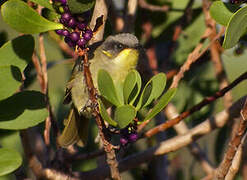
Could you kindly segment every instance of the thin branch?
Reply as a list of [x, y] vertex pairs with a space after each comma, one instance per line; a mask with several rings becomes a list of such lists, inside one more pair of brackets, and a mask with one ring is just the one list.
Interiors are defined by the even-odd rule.
[[[211, 29], [211, 34], [210, 32], [209, 38], [212, 43], [211, 45], [210, 52], [216, 75], [217, 81], [218, 79], [220, 89], [222, 89], [230, 84], [229, 83], [226, 73], [226, 72], [223, 65], [221, 55], [222, 51], [220, 49], [221, 46], [219, 42], [217, 41], [212, 42], [215, 38], [217, 36], [216, 27], [216, 23], [211, 17], [209, 13], [209, 8], [211, 4], [211, 1], [207, 0], [203, 0], [203, 10], [205, 17], [205, 21], [207, 28]], [[223, 97], [224, 107], [227, 108], [232, 105], [233, 99], [233, 98], [230, 91]]]
[[200, 42], [195, 48], [189, 55], [186, 61], [180, 69], [176, 76], [174, 76], [172, 84], [170, 87], [171, 88], [177, 87], [179, 83], [180, 80], [184, 77], [184, 73], [189, 70], [191, 65], [196, 61], [210, 48], [211, 44], [215, 41], [224, 33], [224, 29], [222, 28], [221, 30], [209, 44], [209, 45], [202, 50], [201, 48], [203, 47], [203, 43], [208, 36], [209, 34], [208, 29], [205, 30], [204, 34], [201, 39]]
[[193, 113], [200, 110], [203, 107], [209, 104], [214, 101], [220, 97], [224, 96], [225, 94], [226, 93], [237, 85], [244, 80], [247, 79], [247, 72], [245, 72], [236, 79], [228, 86], [217, 92], [212, 96], [207, 97], [201, 101], [201, 102], [194, 106], [190, 109], [182, 113], [177, 117], [173, 119], [169, 120], [162, 124], [151, 129], [144, 134], [144, 136], [149, 137], [150, 137], [173, 126]]
[[240, 113], [242, 118], [241, 118], [239, 126], [237, 132], [233, 138], [231, 140], [228, 145], [228, 148], [220, 165], [217, 169], [215, 173], [215, 178], [218, 179], [225, 179], [225, 177], [229, 171], [230, 168], [233, 162], [234, 157], [239, 147], [244, 136], [245, 132], [247, 128], [247, 99], [243, 108]]
[[37, 178], [43, 178], [44, 176], [43, 172], [42, 165], [35, 154], [33, 153], [31, 143], [30, 145], [30, 141], [28, 137], [28, 131], [26, 130], [21, 130], [20, 133], [21, 141], [23, 146], [24, 152], [26, 156], [28, 163], [29, 167], [30, 167]]
[[[134, 154], [127, 157], [119, 162], [119, 168], [121, 172], [125, 171], [129, 169], [134, 168], [138, 166], [143, 163], [146, 163], [155, 157], [177, 150], [193, 142], [199, 138], [213, 131], [214, 129], [222, 127], [226, 124], [228, 120], [233, 118], [239, 116], [239, 113], [242, 108], [244, 103], [247, 99], [245, 96], [236, 102], [227, 110], [218, 113], [214, 116], [210, 117], [200, 124], [189, 130], [186, 134], [180, 135], [165, 141], [154, 147], [148, 149], [140, 153]], [[108, 166], [102, 166], [90, 171], [84, 172], [74, 172], [73, 176], [66, 174], [60, 172], [51, 168], [43, 169], [42, 166], [36, 157], [33, 155], [31, 145], [29, 144], [29, 140], [24, 129], [24, 131], [21, 131], [21, 138], [23, 145], [25, 154], [27, 154], [28, 161], [30, 166], [33, 170], [36, 176], [41, 178], [48, 179], [57, 179], [64, 180], [71, 179], [69, 180], [90, 179], [100, 179], [110, 176], [110, 170]]]
[[[134, 168], [138, 167], [140, 164], [148, 162], [154, 158], [177, 150], [188, 145], [189, 144], [195, 141], [201, 137], [213, 131], [214, 129], [222, 127], [227, 123], [227, 121], [233, 117], [239, 116], [239, 113], [246, 99], [246, 96], [236, 102], [227, 110], [222, 111], [211, 117], [207, 119], [203, 122], [191, 129], [185, 134], [181, 135], [175, 137], [164, 141], [157, 145], [142, 152], [135, 154], [129, 156], [119, 162], [119, 168], [120, 172], [122, 172]], [[108, 166], [102, 166], [90, 171], [74, 173], [75, 176], [78, 177], [92, 179], [96, 179], [109, 177], [110, 171]]]
[[56, 135], [60, 134], [59, 133], [58, 129], [57, 124], [54, 117], [49, 99], [48, 90], [48, 80], [47, 65], [46, 52], [45, 54], [44, 39], [43, 34], [39, 34], [39, 38], [40, 56], [41, 65], [42, 79], [41, 90], [46, 96], [47, 110], [48, 108], [49, 115], [46, 119], [45, 124], [44, 137], [46, 145], [49, 146], [50, 144], [50, 135], [51, 127], [53, 128], [55, 136]]
[[147, 3], [145, 0], [138, 0], [138, 3], [141, 8], [146, 9], [152, 11], [156, 11], [167, 12], [169, 10], [169, 6], [168, 5], [158, 6]]
[[[225, 179], [228, 180], [233, 180], [239, 170], [240, 165], [241, 163], [243, 151], [243, 142], [240, 143], [242, 144], [240, 144], [236, 153], [233, 159], [231, 167], [229, 169], [228, 173], [226, 175]], [[246, 133], [245, 136], [243, 139], [244, 141], [246, 137]]]
[[[188, 147], [192, 155], [198, 160], [202, 167], [202, 168], [207, 175], [212, 175], [213, 171], [214, 173], [214, 168], [210, 162], [205, 152], [203, 152], [199, 145], [195, 142], [193, 142], [193, 143], [188, 146], [190, 147]], [[171, 103], [169, 103], [165, 109], [164, 112], [168, 119], [172, 119], [178, 116], [179, 115], [177, 111], [175, 106]], [[186, 122], [181, 121], [173, 127], [179, 135], [181, 135], [186, 134], [189, 130], [185, 123]]]
[[100, 136], [103, 143], [104, 149], [104, 150], [106, 153], [107, 158], [107, 162], [110, 167], [111, 173], [111, 177], [115, 180], [119, 180], [121, 179], [118, 168], [118, 163], [116, 159], [115, 151], [113, 146], [110, 142], [110, 139], [106, 135], [104, 132], [106, 127], [105, 126], [104, 122], [100, 115], [99, 110], [97, 99], [98, 96], [96, 88], [94, 86], [91, 74], [89, 67], [89, 62], [87, 53], [87, 49], [83, 51], [79, 52], [79, 54], [83, 60], [82, 62], [83, 70], [84, 75], [86, 84], [88, 89], [89, 95], [92, 105], [93, 110], [93, 114], [96, 120], [96, 123], [98, 127]]
[[127, 10], [124, 20], [125, 21], [124, 24], [123, 32], [130, 32], [130, 33], [134, 32], [135, 22], [136, 13], [138, 1], [137, 3], [138, 0], [128, 0], [127, 9]]

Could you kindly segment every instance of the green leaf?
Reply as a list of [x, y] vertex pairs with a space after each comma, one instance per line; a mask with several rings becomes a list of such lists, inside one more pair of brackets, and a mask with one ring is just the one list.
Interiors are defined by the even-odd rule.
[[13, 130], [24, 129], [35, 126], [36, 125], [44, 121], [48, 114], [46, 107], [45, 95], [39, 92], [35, 91], [24, 91], [16, 94], [8, 98], [1, 101], [0, 102], [0, 129], [8, 129]]
[[144, 121], [145, 121], [152, 118], [157, 115], [160, 111], [162, 111], [164, 107], [168, 104], [171, 99], [172, 99], [176, 92], [176, 88], [171, 88], [173, 89], [170, 89], [163, 95], [162, 96], [159, 100], [158, 102], [154, 107], [150, 113], [145, 117]]
[[66, 0], [68, 1], [68, 5], [70, 10], [72, 13], [73, 14], [79, 14], [89, 10], [94, 6], [95, 2], [95, 0]]
[[18, 0], [10, 0], [6, 2], [1, 6], [1, 10], [2, 16], [4, 21], [8, 24], [14, 29], [20, 32], [25, 33], [38, 33], [45, 32], [51, 30], [60, 29], [64, 28], [62, 24], [49, 21], [38, 14], [35, 10], [28, 6], [25, 2]]
[[40, 5], [54, 11], [54, 9], [52, 5], [52, 4], [49, 3], [49, 0], [31, 0], [31, 1]]
[[0, 49], [0, 66], [9, 66], [11, 65], [16, 66], [20, 69], [21, 73], [25, 68], [30, 61], [31, 63], [32, 56], [34, 49], [34, 38], [30, 35], [23, 35], [5, 43]]
[[100, 99], [98, 100], [100, 113], [103, 119], [111, 125], [116, 127], [117, 126], [117, 122], [112, 119], [107, 112], [104, 105]]
[[227, 26], [227, 25], [230, 20], [230, 19], [234, 13], [240, 7], [237, 5], [232, 4], [228, 3], [225, 3], [221, 1], [214, 1], [210, 7], [210, 14], [213, 19], [218, 23], [222, 25]]
[[223, 47], [227, 49], [230, 48], [231, 48], [236, 45], [242, 35], [246, 32], [247, 26], [247, 6], [245, 6], [237, 11], [231, 18], [227, 26], [224, 40], [223, 45]]
[[15, 93], [20, 86], [21, 84], [21, 74], [18, 68], [13, 66], [0, 66], [0, 85], [1, 83], [0, 90], [0, 100], [4, 99], [10, 96]]
[[149, 81], [145, 86], [142, 93], [139, 101], [137, 105], [137, 109], [139, 110], [141, 108], [148, 106], [152, 101], [157, 99], [162, 93], [165, 87], [166, 83], [166, 75], [163, 73], [159, 73], [150, 79]]
[[124, 106], [120, 106], [116, 108], [114, 116], [115, 121], [119, 122], [118, 123], [118, 125], [121, 129], [126, 127], [129, 123], [131, 123], [136, 116], [136, 111], [134, 107], [130, 105], [122, 105]]
[[12, 172], [18, 168], [22, 163], [22, 158], [20, 154], [16, 151], [12, 149], [4, 148], [0, 148], [0, 176], [2, 176]]
[[124, 100], [126, 104], [128, 103], [132, 105], [135, 101], [141, 89], [141, 78], [139, 73], [135, 70], [132, 70], [127, 76], [124, 82], [123, 90]]
[[108, 72], [102, 69], [101, 68], [98, 72], [98, 86], [100, 94], [107, 100], [116, 106], [119, 106], [121, 104], [117, 95], [115, 86], [114, 85], [113, 81], [111, 77]]

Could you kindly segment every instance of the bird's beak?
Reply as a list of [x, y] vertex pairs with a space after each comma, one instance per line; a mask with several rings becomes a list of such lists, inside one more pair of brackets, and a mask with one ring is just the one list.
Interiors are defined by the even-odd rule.
[[113, 56], [112, 54], [107, 51], [103, 50], [102, 49], [103, 54], [104, 54], [110, 58], [114, 57]]

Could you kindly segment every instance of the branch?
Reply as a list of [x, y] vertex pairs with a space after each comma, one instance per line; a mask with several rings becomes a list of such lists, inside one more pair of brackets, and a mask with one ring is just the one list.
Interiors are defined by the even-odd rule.
[[111, 176], [114, 180], [116, 179], [117, 180], [121, 179], [118, 168], [118, 162], [117, 162], [115, 153], [113, 145], [110, 142], [109, 136], [108, 138], [105, 133], [104, 133], [106, 129], [104, 122], [100, 115], [99, 110], [97, 99], [98, 96], [96, 88], [94, 86], [90, 70], [89, 65], [89, 63], [88, 56], [86, 48], [84, 51], [79, 52], [79, 54], [83, 59], [82, 63], [84, 76], [87, 87], [88, 88], [89, 96], [90, 99], [92, 104], [93, 114], [96, 120], [96, 123], [98, 127], [100, 136], [103, 143], [104, 149], [104, 150], [106, 153], [107, 158], [107, 162], [110, 167], [111, 172]]
[[[192, 155], [198, 160], [202, 167], [202, 168], [207, 175], [212, 175], [214, 169], [211, 163], [210, 163], [206, 153], [202, 151], [202, 150], [199, 145], [195, 142], [194, 142], [188, 147]], [[166, 118], [171, 119], [178, 116], [179, 115], [177, 111], [175, 106], [171, 103], [169, 103], [166, 107], [164, 111], [164, 114], [168, 117]], [[185, 122], [181, 121], [173, 127], [179, 135], [181, 135], [186, 134], [189, 130]]]
[[247, 128], [247, 99], [243, 108], [240, 113], [242, 118], [241, 118], [239, 126], [237, 132], [228, 145], [228, 148], [220, 165], [217, 169], [215, 174], [215, 178], [220, 179], [225, 179], [225, 177], [229, 171], [230, 168], [233, 162], [234, 157], [244, 137], [245, 132]]
[[156, 11], [167, 12], [169, 10], [169, 6], [165, 5], [161, 6], [157, 6], [155, 5], [149, 4], [144, 0], [139, 0], [138, 3], [141, 8], [146, 9], [152, 11]]
[[189, 110], [182, 113], [177, 117], [173, 119], [169, 120], [162, 124], [151, 129], [144, 134], [144, 136], [149, 137], [150, 137], [173, 126], [193, 113], [200, 110], [200, 109], [206, 105], [207, 105], [214, 101], [220, 97], [224, 96], [225, 94], [226, 93], [237, 85], [244, 80], [247, 79], [247, 72], [245, 72], [236, 79], [228, 86], [217, 92], [212, 96], [208, 97], [207, 97], [201, 101], [201, 102], [194, 106], [190, 109]]
[[[207, 0], [203, 0], [203, 10], [205, 17], [205, 21], [207, 28], [211, 29], [211, 34], [210, 32], [209, 38], [212, 43], [211, 44], [210, 52], [211, 56], [211, 59], [213, 63], [216, 75], [216, 77], [218, 81], [220, 89], [222, 89], [230, 84], [229, 83], [226, 73], [226, 72], [223, 65], [221, 55], [222, 51], [220, 49], [221, 46], [219, 42], [214, 40], [217, 35], [216, 30], [216, 23], [211, 17], [209, 13], [209, 8], [211, 4], [211, 1]], [[233, 99], [233, 98], [230, 91], [223, 97], [224, 107], [226, 108], [230, 107], [232, 105]]]
[[[239, 116], [240, 111], [243, 106], [244, 102], [247, 99], [246, 96], [236, 102], [227, 110], [222, 111], [211, 117], [207, 119], [203, 122], [188, 131], [186, 134], [177, 136], [168, 140], [163, 141], [158, 145], [148, 149], [142, 152], [135, 154], [129, 156], [119, 162], [119, 168], [120, 172], [122, 172], [136, 167], [143, 163], [147, 163], [154, 158], [177, 150], [188, 145], [201, 137], [213, 131], [214, 129], [222, 127], [226, 124], [228, 120], [234, 117]], [[110, 173], [109, 167], [105, 165], [106, 166], [101, 166], [91, 171], [74, 173], [76, 177], [87, 179], [96, 179], [109, 177]]]
[[172, 84], [170, 87], [171, 88], [178, 87], [179, 80], [180, 81], [183, 77], [185, 72], [189, 70], [191, 65], [196, 61], [210, 48], [211, 44], [215, 42], [224, 32], [224, 31], [223, 27], [222, 29], [209, 44], [209, 45], [202, 50], [201, 48], [203, 47], [203, 42], [205, 41], [209, 34], [209, 30], [207, 28], [205, 31], [200, 41], [200, 42], [195, 48], [189, 55], [186, 61], [180, 69], [176, 76], [174, 76]]
[[125, 21], [124, 24], [123, 32], [130, 32], [130, 33], [134, 32], [135, 22], [136, 13], [138, 1], [137, 3], [138, 0], [129, 0], [127, 6], [127, 10], [124, 20]]

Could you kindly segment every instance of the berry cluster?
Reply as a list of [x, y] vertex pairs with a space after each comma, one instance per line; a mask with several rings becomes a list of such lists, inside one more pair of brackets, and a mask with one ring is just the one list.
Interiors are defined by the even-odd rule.
[[[56, 33], [65, 37], [64, 40], [70, 47], [75, 47], [77, 46], [81, 48], [85, 48], [85, 46], [90, 39], [92, 38], [93, 34], [92, 30], [87, 26], [88, 22], [83, 18], [79, 15], [72, 15], [67, 4], [67, 0], [53, 0], [55, 4], [60, 4], [60, 11], [62, 11], [60, 22], [64, 25], [64, 29], [62, 29], [56, 30]], [[62, 10], [61, 8], [62, 6]]]
[[120, 141], [121, 145], [124, 146], [128, 144], [129, 143], [135, 142], [138, 138], [138, 135], [136, 131], [136, 128], [129, 127], [125, 127], [127, 128], [121, 129], [120, 134], [121, 134]]
[[246, 3], [247, 1], [247, 0], [230, 0], [230, 3], [235, 4]]

